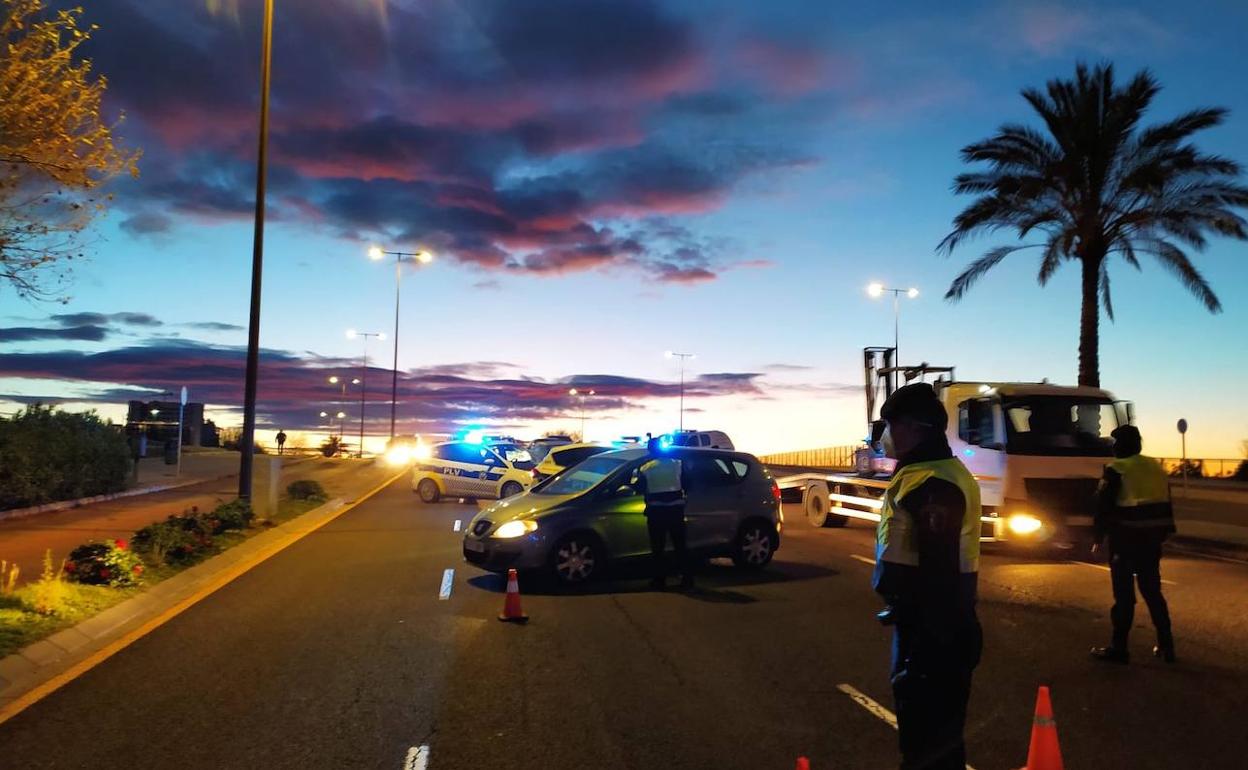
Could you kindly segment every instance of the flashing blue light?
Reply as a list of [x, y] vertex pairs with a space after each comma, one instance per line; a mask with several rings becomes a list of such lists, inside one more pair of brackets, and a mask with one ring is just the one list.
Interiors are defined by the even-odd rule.
[[968, 448], [964, 450], [964, 455], [968, 457], [973, 457], [975, 454], [975, 450]]
[[482, 444], [484, 440], [484, 432], [481, 430], [472, 430], [465, 433], [463, 441], [470, 444]]

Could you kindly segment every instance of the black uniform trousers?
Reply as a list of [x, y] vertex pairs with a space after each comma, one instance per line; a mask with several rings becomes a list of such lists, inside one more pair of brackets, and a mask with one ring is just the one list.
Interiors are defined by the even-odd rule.
[[665, 555], [666, 541], [670, 538], [674, 548], [679, 568], [683, 576], [690, 577], [692, 573], [687, 552], [685, 512], [685, 501], [682, 493], [660, 493], [647, 497], [645, 510], [655, 578], [660, 580], [666, 576], [667, 566]]
[[963, 737], [973, 673], [982, 653], [982, 629], [973, 614], [960, 623], [954, 632], [931, 633], [920, 625], [901, 620], [894, 628], [892, 681], [897, 717], [903, 770], [965, 770], [966, 752]]
[[1158, 644], [1164, 648], [1173, 646], [1171, 623], [1167, 604], [1162, 594], [1160, 572], [1161, 542], [1117, 542], [1111, 537], [1109, 545], [1109, 562], [1114, 602], [1111, 612], [1113, 628], [1112, 647], [1126, 651], [1130, 629], [1133, 623], [1136, 598], [1136, 585], [1147, 606], [1157, 632]]

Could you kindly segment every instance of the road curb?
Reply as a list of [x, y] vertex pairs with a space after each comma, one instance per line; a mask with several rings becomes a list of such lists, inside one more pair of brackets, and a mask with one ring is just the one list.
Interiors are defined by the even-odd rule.
[[348, 502], [341, 499], [332, 500], [270, 530], [263, 532], [120, 603], [74, 626], [58, 632], [0, 660], [0, 720], [1, 724], [162, 625], [256, 566], [370, 498], [402, 477], [405, 469]]

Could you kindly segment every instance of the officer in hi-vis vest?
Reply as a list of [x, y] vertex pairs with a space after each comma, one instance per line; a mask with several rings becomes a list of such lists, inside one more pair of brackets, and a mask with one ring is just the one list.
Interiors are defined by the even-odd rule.
[[682, 588], [693, 588], [693, 574], [686, 546], [684, 472], [681, 460], [667, 454], [659, 438], [651, 438], [648, 443], [649, 459], [640, 467], [640, 477], [645, 503], [645, 511], [654, 567], [651, 586], [658, 589], [664, 588], [667, 569], [664, 553], [667, 539], [671, 539], [682, 575]]
[[1167, 476], [1159, 462], [1141, 454], [1142, 442], [1138, 428], [1125, 424], [1113, 431], [1115, 460], [1106, 466], [1097, 494], [1097, 508], [1094, 520], [1094, 554], [1107, 541], [1114, 603], [1111, 612], [1113, 634], [1110, 646], [1093, 648], [1092, 655], [1100, 660], [1126, 664], [1129, 659], [1127, 641], [1134, 616], [1135, 582], [1149, 610], [1158, 637], [1153, 653], [1170, 664], [1176, 661], [1175, 650], [1167, 604], [1162, 594], [1159, 567], [1163, 542], [1175, 529]]
[[978, 483], [951, 451], [946, 438], [947, 415], [931, 385], [918, 383], [899, 388], [883, 405], [874, 438], [883, 442], [886, 454], [898, 460], [892, 481], [884, 496], [878, 529], [873, 586], [890, 607], [879, 616], [881, 621], [894, 626], [892, 677], [903, 769], [964, 769], [966, 762], [963, 734], [973, 672], [982, 652], [982, 631], [975, 612], [979, 550], [981, 506]]

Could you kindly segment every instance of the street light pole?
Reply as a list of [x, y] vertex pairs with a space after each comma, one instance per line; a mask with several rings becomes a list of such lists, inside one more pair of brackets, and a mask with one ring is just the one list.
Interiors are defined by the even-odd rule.
[[363, 364], [360, 382], [361, 389], [360, 412], [359, 446], [357, 452], [357, 457], [362, 459], [365, 421], [366, 388], [366, 379], [368, 363], [367, 346], [369, 338], [375, 337], [381, 340], [385, 340], [385, 334], [377, 332], [358, 332], [353, 329], [347, 332], [347, 338], [362, 337], [364, 341], [363, 348]]
[[580, 411], [580, 420], [581, 424], [580, 439], [583, 443], [585, 440], [585, 422], [586, 418], [585, 409], [585, 399], [589, 396], [595, 396], [595, 391], [591, 389], [586, 393], [582, 393], [575, 388], [568, 390], [570, 396], [579, 397]]
[[664, 355], [668, 358], [677, 358], [680, 360], [679, 419], [679, 431], [683, 431], [683, 408], [684, 386], [684, 377], [685, 363], [686, 359], [694, 358], [696, 354], [690, 353], [686, 353], [666, 351]]
[[407, 260], [427, 264], [432, 260], [432, 255], [426, 251], [409, 252], [395, 251], [387, 251], [377, 245], [369, 249], [369, 257], [375, 261], [379, 260], [388, 255], [395, 256], [395, 313], [393, 353], [391, 411], [390, 422], [390, 439], [392, 443], [396, 432], [397, 389], [397, 366], [400, 308], [401, 267], [403, 261]]
[[252, 495], [252, 486], [258, 369], [259, 333], [261, 301], [263, 249], [266, 197], [267, 145], [269, 122], [269, 100], [271, 76], [271, 58], [274, 0], [265, 0], [262, 40], [260, 124], [259, 128], [251, 290], [248, 341], [245, 381], [243, 426], [240, 451], [239, 498], [249, 502]]
[[878, 297], [887, 292], [892, 293], [893, 297], [894, 321], [894, 366], [901, 366], [899, 351], [899, 317], [900, 309], [899, 298], [903, 294], [912, 299], [917, 297], [919, 293], [917, 288], [900, 289], [886, 287], [876, 281], [867, 286], [867, 293], [872, 297]]

